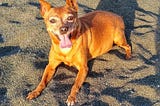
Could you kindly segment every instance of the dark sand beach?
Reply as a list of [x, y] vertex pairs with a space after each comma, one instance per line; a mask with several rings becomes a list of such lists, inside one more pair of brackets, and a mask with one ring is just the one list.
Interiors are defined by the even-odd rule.
[[[92, 11], [99, 10], [110, 11], [118, 14], [122, 16], [124, 20], [126, 28], [126, 34], [127, 40], [132, 47], [132, 60], [124, 60], [124, 50], [115, 46], [110, 52], [96, 58], [88, 63], [89, 69], [90, 70], [87, 78], [80, 90], [77, 96], [77, 102], [76, 106], [160, 106], [160, 0], [78, 0], [79, 6], [79, 16]], [[66, 106], [65, 102], [76, 77], [77, 71], [75, 68], [66, 66], [62, 64], [58, 67], [57, 72], [46, 88], [38, 98], [30, 101], [26, 100], [27, 94], [37, 86], [41, 78], [44, 69], [48, 61], [48, 55], [51, 44], [51, 41], [47, 33], [45, 25], [39, 11], [40, 6], [37, 0], [0, 0], [0, 106]], [[53, 7], [64, 5], [65, 1], [63, 0], [46, 0], [51, 3], [52, 3]]]

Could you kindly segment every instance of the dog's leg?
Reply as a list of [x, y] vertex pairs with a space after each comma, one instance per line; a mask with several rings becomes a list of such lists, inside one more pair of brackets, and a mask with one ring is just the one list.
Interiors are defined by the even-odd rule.
[[39, 84], [36, 88], [36, 89], [29, 93], [27, 97], [27, 99], [31, 100], [31, 99], [35, 98], [40, 95], [40, 94], [42, 91], [46, 86], [51, 79], [53, 75], [54, 75], [56, 70], [54, 69], [61, 63], [58, 61], [54, 61], [54, 64], [48, 64], [46, 67], [41, 80]]
[[127, 60], [131, 58], [131, 48], [128, 44], [124, 43], [125, 44], [119, 45], [119, 46], [125, 49], [126, 53], [126, 57], [125, 57]]
[[119, 29], [120, 30], [117, 30], [115, 34], [114, 43], [121, 47], [125, 49], [126, 55], [126, 59], [130, 59], [131, 57], [131, 48], [129, 44], [128, 45], [125, 37], [124, 31]]
[[81, 67], [78, 69], [78, 66], [77, 69], [79, 70], [79, 71], [76, 78], [75, 82], [71, 90], [71, 92], [69, 96], [68, 97], [67, 101], [65, 102], [67, 102], [67, 106], [71, 106], [74, 105], [75, 101], [76, 103], [76, 94], [77, 94], [79, 90], [86, 78], [88, 72], [88, 68], [87, 65], [82, 67]]

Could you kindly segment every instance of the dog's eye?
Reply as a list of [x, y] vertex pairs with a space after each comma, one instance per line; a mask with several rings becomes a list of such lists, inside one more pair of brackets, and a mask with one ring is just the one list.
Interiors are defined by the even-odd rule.
[[71, 21], [75, 18], [73, 16], [69, 16], [67, 19], [67, 20]]
[[50, 19], [49, 22], [53, 24], [54, 23], [57, 21], [54, 19]]

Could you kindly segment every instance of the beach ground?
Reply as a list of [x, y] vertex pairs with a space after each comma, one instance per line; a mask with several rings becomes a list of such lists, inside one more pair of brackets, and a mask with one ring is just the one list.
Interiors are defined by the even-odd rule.
[[[90, 61], [88, 65], [90, 70], [87, 78], [85, 82], [78, 93], [76, 106], [160, 106], [160, 4], [159, 0], [78, 0], [79, 6], [79, 16], [91, 11], [99, 10], [110, 11], [118, 14], [123, 17], [126, 27], [126, 36], [129, 43], [132, 47], [132, 60], [124, 60], [124, 50], [115, 46], [110, 52], [98, 57], [94, 60]], [[76, 77], [77, 72], [75, 68], [62, 65], [58, 66], [57, 72], [46, 88], [38, 98], [30, 101], [26, 100], [27, 94], [37, 86], [40, 80], [45, 67], [48, 62], [48, 55], [51, 44], [50, 38], [47, 33], [45, 25], [39, 11], [39, 6], [38, 0], [1, 0], [0, 3], [0, 105], [3, 106], [66, 106], [65, 102]], [[48, 2], [52, 3], [53, 7], [64, 5], [64, 0], [48, 0]]]

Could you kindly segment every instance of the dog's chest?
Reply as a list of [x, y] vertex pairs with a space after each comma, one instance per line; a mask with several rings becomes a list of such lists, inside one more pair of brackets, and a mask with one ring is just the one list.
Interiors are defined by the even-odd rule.
[[73, 66], [73, 56], [71, 50], [71, 48], [64, 48], [66, 49], [61, 49], [61, 53], [64, 55], [60, 56], [60, 58], [58, 60], [60, 59], [63, 63], [69, 66]]
[[62, 53], [63, 54], [65, 55], [70, 52], [71, 48], [62, 48], [60, 49]]
[[63, 63], [69, 66], [73, 66], [72, 57], [67, 57], [69, 56], [65, 57], [64, 58], [62, 61]]

